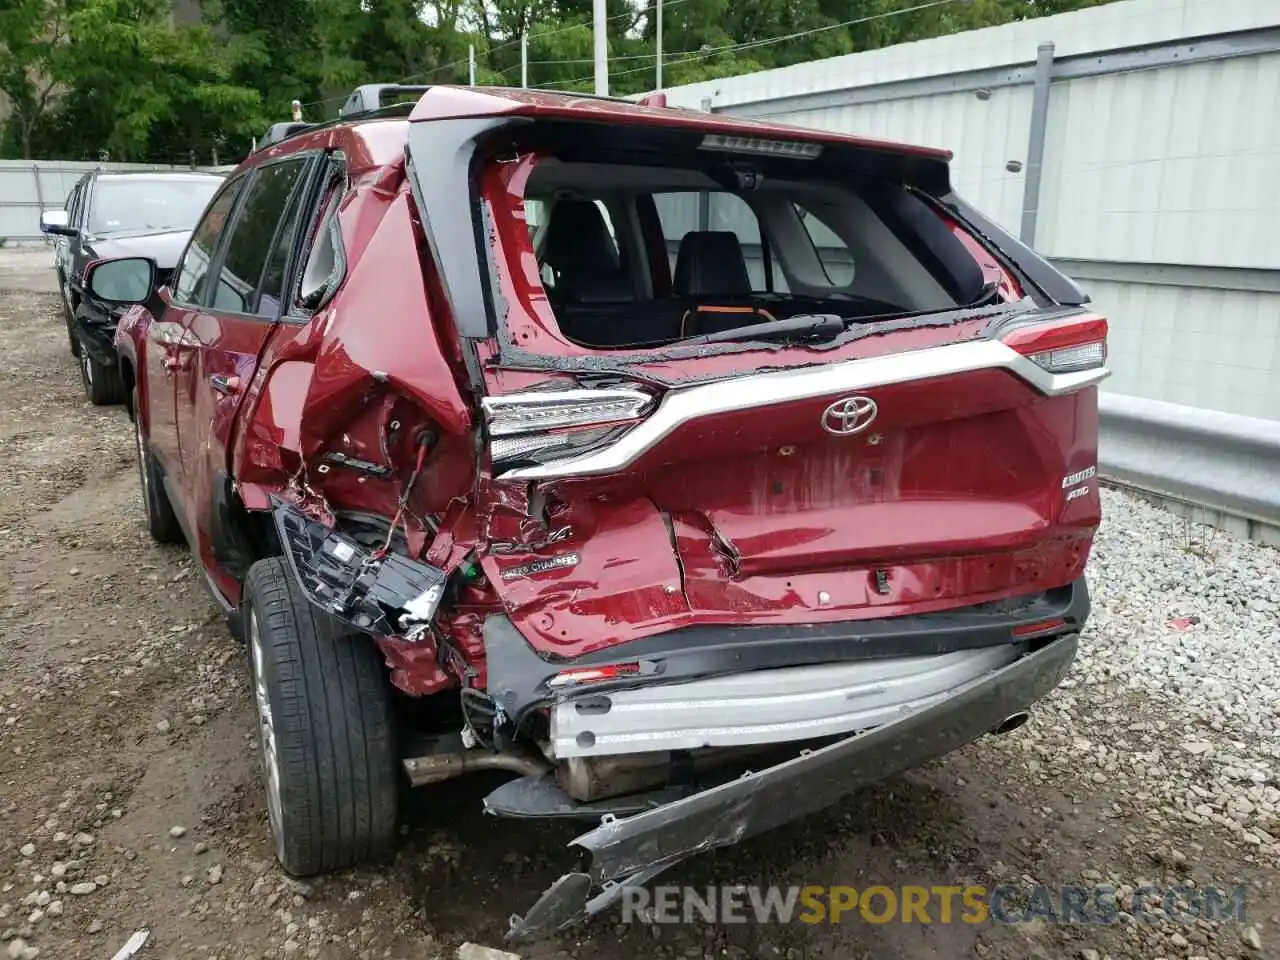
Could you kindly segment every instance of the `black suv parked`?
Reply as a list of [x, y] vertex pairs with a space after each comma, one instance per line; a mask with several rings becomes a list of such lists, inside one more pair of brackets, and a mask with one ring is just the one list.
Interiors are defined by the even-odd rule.
[[123, 388], [116, 366], [114, 337], [117, 318], [126, 307], [110, 305], [87, 294], [82, 283], [86, 265], [96, 260], [126, 256], [145, 256], [154, 259], [165, 278], [186, 245], [191, 230], [224, 177], [195, 171], [122, 173], [95, 171], [83, 175], [69, 194], [65, 210], [45, 211], [41, 218], [41, 231], [56, 237], [55, 263], [72, 354], [79, 358], [86, 397], [97, 406], [124, 402]]

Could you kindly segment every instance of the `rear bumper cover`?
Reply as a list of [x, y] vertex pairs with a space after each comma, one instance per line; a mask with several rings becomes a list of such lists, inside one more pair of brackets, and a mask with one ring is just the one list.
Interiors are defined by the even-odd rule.
[[[545, 659], [537, 654], [510, 619], [500, 615], [487, 617], [484, 628], [488, 693], [518, 723], [528, 710], [580, 696], [601, 694], [620, 687], [675, 682], [754, 671], [893, 658], [931, 656], [1015, 643], [1014, 628], [1061, 618], [1061, 633], [1080, 632], [1092, 606], [1084, 577], [1066, 586], [1036, 594], [942, 612], [835, 623], [687, 627], [632, 641], [572, 659]], [[593, 683], [586, 689], [553, 689], [548, 684], [559, 672], [570, 668], [597, 667], [637, 661], [644, 665], [641, 677], [612, 683]]]
[[[554, 884], [523, 918], [513, 918], [509, 940], [543, 938], [609, 907], [627, 884], [643, 883], [668, 867], [700, 852], [727, 846], [828, 807], [851, 792], [944, 755], [984, 735], [1006, 719], [1046, 695], [1061, 682], [1077, 652], [1078, 636], [1070, 633], [1021, 658], [957, 688], [946, 699], [865, 732], [766, 769], [626, 819], [610, 820], [572, 842], [591, 859], [584, 870], [566, 875]], [[593, 898], [592, 890], [605, 890]]]
[[1005, 644], [930, 656], [889, 658], [753, 671], [680, 683], [657, 683], [556, 704], [550, 710], [550, 742], [556, 759], [756, 746], [800, 742], [850, 734], [875, 727], [946, 698], [955, 689], [1014, 661], [1026, 650], [1022, 644]]

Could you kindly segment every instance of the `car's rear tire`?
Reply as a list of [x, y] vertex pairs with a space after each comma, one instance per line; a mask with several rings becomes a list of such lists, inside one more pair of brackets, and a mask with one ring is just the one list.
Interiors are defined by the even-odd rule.
[[269, 816], [276, 854], [285, 871], [299, 877], [337, 870], [387, 855], [393, 844], [396, 830], [398, 781], [389, 685], [381, 657], [367, 637], [347, 634], [338, 623], [308, 601], [282, 558], [269, 558], [253, 564], [245, 581], [243, 618], [248, 641]]
[[136, 386], [132, 392], [132, 403], [135, 438], [135, 447], [146, 525], [151, 538], [161, 544], [183, 543], [184, 535], [164, 486], [162, 473], [150, 450], [144, 431], [138, 391]]
[[81, 343], [78, 355], [82, 385], [87, 400], [95, 406], [118, 405], [124, 401], [124, 385], [117, 365], [105, 366], [97, 361], [85, 345]]

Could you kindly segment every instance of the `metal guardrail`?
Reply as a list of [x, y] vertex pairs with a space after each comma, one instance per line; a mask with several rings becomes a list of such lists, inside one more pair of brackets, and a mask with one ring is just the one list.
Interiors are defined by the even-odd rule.
[[1103, 480], [1150, 494], [1182, 514], [1244, 536], [1280, 547], [1280, 421], [1266, 420], [1111, 393], [1099, 393], [1100, 434], [1099, 470]]

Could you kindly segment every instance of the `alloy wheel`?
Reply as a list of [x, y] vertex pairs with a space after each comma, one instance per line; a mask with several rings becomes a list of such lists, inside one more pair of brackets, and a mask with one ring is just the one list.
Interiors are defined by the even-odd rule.
[[265, 774], [268, 814], [277, 855], [283, 860], [283, 838], [281, 781], [276, 737], [265, 675], [265, 655], [256, 611], [251, 608], [249, 612], [249, 638], [253, 662], [253, 674], [256, 710], [259, 722], [259, 736]]

